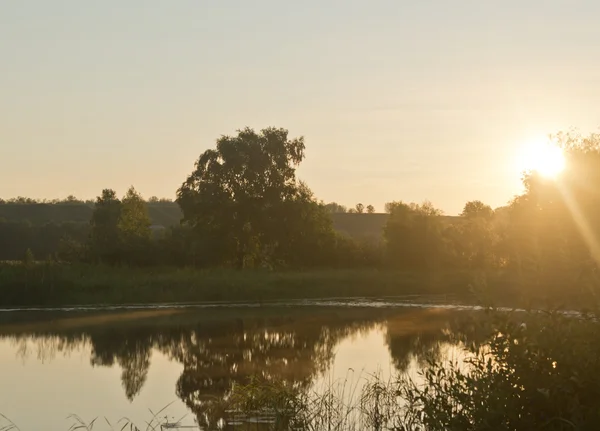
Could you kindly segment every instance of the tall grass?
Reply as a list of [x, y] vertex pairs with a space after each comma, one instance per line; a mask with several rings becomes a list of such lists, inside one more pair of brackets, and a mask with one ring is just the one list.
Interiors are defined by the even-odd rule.
[[[143, 426], [139, 426], [127, 417], [122, 418], [113, 424], [108, 418], [104, 417], [103, 418], [97, 417], [91, 420], [85, 420], [76, 414], [71, 414], [66, 418], [66, 422], [69, 423], [67, 430], [72, 431], [82, 430], [87, 431], [99, 430], [120, 431], [162, 431], [165, 429], [174, 429], [189, 428], [190, 426], [182, 422], [186, 416], [176, 419], [169, 420], [166, 414], [167, 409], [173, 404], [171, 403], [156, 412], [149, 409], [149, 417]], [[0, 431], [22, 431], [17, 425], [5, 416], [0, 413]]]
[[383, 381], [378, 374], [365, 379], [351, 380], [345, 379], [331, 383], [324, 388], [306, 390], [277, 381], [254, 380], [248, 385], [236, 387], [229, 401], [229, 423], [235, 423], [250, 429], [259, 417], [265, 430], [298, 430], [315, 431], [319, 430], [344, 431], [389, 429], [394, 424], [400, 405], [395, 394], [395, 386], [393, 381]]
[[600, 423], [600, 333], [597, 314], [583, 314], [575, 317], [556, 312], [511, 314], [492, 312], [475, 329], [483, 337], [463, 337], [474, 341], [464, 344], [464, 359], [460, 361], [436, 360], [432, 358], [417, 378], [404, 375], [386, 382], [375, 376], [367, 381], [357, 397], [349, 397], [343, 392], [308, 393], [268, 383], [239, 388], [233, 398], [239, 411], [255, 411], [260, 406], [268, 406], [274, 416], [272, 430], [294, 429], [311, 431], [323, 429], [341, 431], [368, 430], [426, 430], [430, 431], [507, 430], [521, 431], [538, 430], [556, 431], [577, 430], [597, 430]]
[[32, 265], [0, 263], [0, 306], [31, 306], [154, 303], [214, 301], [262, 301], [305, 298], [352, 297], [369, 297], [437, 293], [467, 293], [471, 275], [465, 272], [454, 272], [434, 275], [416, 272], [383, 271], [371, 269], [288, 271], [262, 271], [206, 270], [167, 268], [147, 268], [113, 267], [98, 265], [73, 265], [50, 263], [39, 263]]

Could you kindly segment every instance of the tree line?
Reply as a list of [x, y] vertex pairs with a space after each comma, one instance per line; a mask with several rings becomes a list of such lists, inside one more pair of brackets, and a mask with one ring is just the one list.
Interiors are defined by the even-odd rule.
[[[7, 199], [0, 198], [0, 205], [79, 205], [83, 204], [94, 207], [96, 201], [92, 199], [80, 199], [73, 195], [70, 195], [63, 199], [58, 198], [52, 199], [38, 199], [20, 196]], [[156, 196], [153, 196], [146, 200], [146, 202], [151, 203], [174, 203], [173, 199], [165, 198], [160, 198]]]
[[361, 213], [373, 214], [376, 212], [374, 206], [369, 204], [366, 207], [361, 203], [356, 204], [354, 208], [349, 208], [343, 205], [339, 204], [335, 202], [332, 202], [325, 205], [325, 208], [331, 213], [352, 213], [363, 214]]
[[[218, 138], [215, 148], [201, 153], [192, 172], [177, 191], [176, 203], [181, 208], [181, 224], [158, 231], [151, 231], [147, 203], [132, 187], [121, 200], [113, 190], [104, 190], [94, 203], [90, 222], [80, 226], [75, 225], [31, 227], [0, 223], [1, 247], [15, 243], [19, 237], [26, 243], [39, 235], [62, 235], [58, 250], [42, 250], [59, 260], [138, 265], [192, 265], [201, 267], [286, 268], [363, 266], [432, 271], [454, 269], [497, 271], [511, 277], [512, 286], [527, 284], [559, 287], [574, 284], [586, 289], [597, 280], [597, 263], [600, 258], [600, 135], [584, 136], [560, 133], [552, 138], [565, 152], [567, 167], [558, 178], [548, 179], [533, 171], [523, 174], [524, 192], [503, 207], [495, 210], [479, 200], [466, 203], [460, 217], [449, 222], [432, 203], [390, 202], [384, 206], [388, 216], [379, 242], [349, 238], [333, 230], [331, 213], [350, 211], [337, 203], [325, 204], [316, 199], [309, 187], [296, 177], [296, 168], [304, 160], [305, 144], [303, 138], [290, 138], [286, 129], [268, 128], [257, 132], [246, 127], [235, 135]], [[374, 207], [357, 204], [354, 213], [374, 212]]]

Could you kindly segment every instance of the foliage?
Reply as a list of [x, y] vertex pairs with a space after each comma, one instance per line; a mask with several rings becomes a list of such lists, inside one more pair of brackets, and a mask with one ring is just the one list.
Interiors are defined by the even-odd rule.
[[[293, 429], [303, 431], [334, 430], [342, 431], [361, 430], [383, 430], [384, 421], [381, 414], [393, 405], [390, 401], [378, 396], [384, 392], [379, 390], [385, 385], [378, 376], [374, 376], [363, 387], [359, 387], [360, 382], [345, 380], [331, 383], [324, 391], [311, 390], [304, 387], [291, 385], [287, 382], [277, 378], [270, 380], [254, 377], [248, 384], [235, 387], [228, 406], [234, 412], [233, 421], [238, 416], [242, 418], [261, 416], [269, 421], [270, 425], [269, 429], [276, 431]], [[385, 392], [390, 393], [386, 385]]]
[[156, 196], [151, 196], [147, 201], [147, 203], [152, 204], [172, 204], [174, 203], [172, 199], [166, 198], [159, 198]]
[[137, 240], [149, 240], [150, 236], [150, 220], [145, 202], [132, 186], [127, 192], [121, 202], [121, 208], [118, 220], [118, 228], [121, 239], [124, 243]]
[[0, 260], [21, 260], [24, 254], [25, 250], [29, 248], [35, 256], [46, 256], [57, 253], [61, 253], [61, 241], [68, 239], [69, 242], [81, 244], [85, 243], [89, 235], [89, 225], [86, 223], [61, 223], [59, 224], [51, 223], [40, 225], [35, 225], [25, 222], [0, 222]]
[[[185, 222], [151, 238], [149, 208], [172, 208], [174, 204], [153, 198], [146, 204], [132, 187], [121, 201], [113, 190], [104, 190], [94, 205], [89, 226], [39, 224], [52, 212], [63, 214], [69, 208], [87, 208], [73, 196], [63, 203], [42, 203], [22, 197], [1, 204], [0, 213], [7, 221], [0, 223], [0, 256], [14, 256], [22, 263], [0, 264], [0, 296], [3, 306], [149, 302], [241, 300], [396, 295], [403, 293], [462, 292], [469, 288], [511, 297], [553, 301], [561, 305], [576, 303], [595, 307], [600, 280], [600, 135], [558, 134], [554, 139], [564, 149], [568, 168], [556, 179], [547, 179], [534, 172], [524, 173], [525, 192], [499, 210], [478, 201], [467, 202], [459, 218], [449, 220], [430, 203], [387, 202], [382, 241], [334, 233], [331, 214], [347, 212], [343, 205], [318, 203], [309, 188], [296, 178], [296, 168], [305, 156], [303, 139], [289, 139], [287, 130], [270, 128], [257, 133], [250, 129], [240, 130], [237, 136], [219, 138], [216, 149], [204, 152], [177, 196]], [[440, 362], [432, 358], [420, 381], [402, 379], [389, 387], [375, 380], [359, 403], [350, 408], [365, 420], [361, 429], [401, 429], [456, 430], [471, 429], [532, 430], [594, 429], [600, 421], [599, 389], [600, 341], [596, 314], [490, 314], [492, 320], [477, 324], [477, 336], [463, 338], [468, 364]], [[302, 389], [270, 381], [238, 386], [241, 392], [232, 398], [240, 409], [256, 409], [265, 404], [275, 406], [286, 427], [293, 423], [299, 429], [326, 424], [341, 428], [351, 426], [346, 405], [330, 398], [315, 398]], [[152, 269], [40, 262], [34, 263], [34, 255], [45, 256], [52, 246], [61, 260], [72, 262], [93, 260], [99, 263], [149, 265]], [[147, 363], [144, 355], [135, 362], [123, 362], [127, 396], [134, 397], [146, 375], [128, 372]], [[227, 272], [164, 268], [159, 265], [258, 268], [262, 271]], [[343, 215], [356, 220], [379, 217], [358, 204]], [[36, 207], [44, 216], [20, 224], [12, 221], [30, 207]], [[316, 267], [337, 268], [326, 272]]]
[[325, 205], [325, 209], [329, 212], [333, 214], [336, 213], [347, 213], [348, 211], [347, 207], [346, 207], [335, 202], [332, 202]]
[[491, 219], [493, 215], [493, 209], [489, 206], [480, 201], [476, 200], [477, 201], [471, 201], [466, 203], [462, 212], [461, 215], [462, 216], [469, 219], [483, 218], [484, 219]]
[[372, 205], [368, 205], [366, 208], [366, 210], [368, 214], [372, 214], [375, 213], [375, 207]]
[[271, 418], [274, 429], [315, 430], [319, 429], [348, 430], [354, 429], [455, 431], [488, 429], [526, 431], [536, 429], [555, 431], [596, 429], [600, 416], [600, 339], [596, 314], [567, 315], [559, 312], [504, 312], [488, 309], [485, 316], [473, 316], [472, 322], [463, 322], [456, 336], [463, 347], [457, 358], [442, 358], [431, 355], [426, 357], [424, 369], [418, 375], [400, 374], [396, 380], [383, 381], [377, 375], [366, 378], [360, 388], [348, 387], [348, 381], [342, 382], [341, 389], [332, 384], [323, 391], [290, 385], [276, 379], [253, 378], [249, 384], [235, 387], [229, 406], [240, 417], [262, 416]]
[[266, 256], [261, 260], [280, 266], [307, 267], [327, 266], [331, 261], [335, 245], [335, 234], [333, 230], [331, 219], [324, 206], [315, 200], [311, 191], [304, 183], [300, 182], [294, 195], [289, 199], [281, 203], [275, 213], [279, 223], [266, 230], [264, 237], [267, 244], [271, 244], [272, 256]]
[[367, 268], [292, 270], [283, 271], [255, 270], [240, 271], [232, 270], [201, 270], [189, 268], [112, 266], [93, 264], [67, 264], [40, 262], [32, 267], [28, 267], [18, 262], [0, 263], [0, 306], [58, 306], [66, 304], [92, 304], [173, 303], [219, 301], [256, 301], [313, 298], [388, 296], [408, 294], [427, 294], [453, 292], [468, 294], [469, 273], [462, 272], [447, 272], [441, 280], [431, 280], [428, 275], [414, 271], [379, 270]]
[[[600, 254], [598, 246], [600, 237], [600, 196], [597, 192], [600, 182], [600, 135], [593, 134], [586, 138], [572, 134], [559, 134], [553, 139], [565, 150], [566, 168], [557, 179], [551, 180], [532, 172], [526, 173], [524, 177], [525, 193], [513, 200], [507, 209], [508, 220], [502, 242], [502, 256], [513, 275], [513, 282], [520, 287], [526, 286], [534, 297], [542, 298], [560, 295], [567, 286], [581, 286], [585, 291], [598, 285], [597, 273]], [[579, 289], [571, 294], [584, 294]]]
[[[35, 226], [42, 226], [48, 224], [83, 223], [89, 223], [94, 209], [95, 201], [82, 201], [76, 198], [61, 200], [55, 199], [47, 201], [38, 201], [24, 197], [20, 203], [13, 200], [5, 201], [0, 200], [0, 221], [19, 223], [28, 222]], [[179, 206], [170, 199], [162, 198], [150, 198], [146, 204], [152, 225], [161, 225], [168, 228], [179, 224], [182, 216]]]
[[443, 228], [440, 218], [442, 212], [434, 207], [431, 203], [426, 201], [422, 204], [408, 204], [401, 202], [395, 202], [385, 205], [390, 214], [384, 230], [384, 236], [388, 249], [388, 258], [391, 265], [400, 268], [414, 268], [431, 270], [436, 269], [440, 265], [444, 250], [444, 241], [442, 235]]
[[[585, 300], [600, 283], [600, 193], [600, 135], [581, 136], [573, 133], [558, 134], [553, 139], [565, 151], [566, 169], [558, 178], [548, 179], [534, 172], [524, 173], [525, 192], [503, 207], [495, 210], [481, 201], [466, 202], [460, 217], [446, 217], [428, 201], [423, 204], [392, 202], [385, 204], [386, 214], [359, 214], [374, 212], [374, 207], [359, 205], [349, 210], [334, 202], [323, 206], [296, 176], [296, 168], [305, 155], [303, 139], [289, 139], [286, 130], [271, 128], [258, 132], [244, 128], [236, 136], [219, 138], [216, 149], [206, 151], [199, 159], [195, 170], [179, 190], [178, 203], [152, 197], [147, 204], [135, 192], [121, 202], [113, 191], [106, 190], [92, 207], [72, 196], [62, 201], [41, 202], [21, 196], [0, 205], [0, 259], [21, 260], [27, 247], [37, 256], [52, 255], [63, 261], [101, 261], [114, 264], [265, 268], [274, 269], [320, 267], [334, 268], [359, 266], [386, 267], [424, 271], [433, 277], [445, 271], [470, 270], [476, 278], [492, 277], [498, 295], [509, 292], [511, 297], [558, 302], [572, 299]], [[162, 229], [148, 230], [148, 223], [163, 225]], [[58, 223], [65, 220], [73, 220], [79, 223]]]
[[479, 201], [467, 202], [461, 216], [463, 220], [459, 223], [455, 223], [444, 231], [451, 250], [451, 264], [462, 268], [481, 269], [488, 269], [500, 266], [498, 259], [498, 243], [501, 229], [493, 218], [493, 211], [490, 206], [486, 205]]
[[145, 252], [150, 245], [151, 234], [150, 227], [151, 222], [148, 214], [147, 205], [133, 187], [131, 187], [121, 201], [121, 207], [117, 223], [121, 260], [132, 263], [138, 263], [149, 262]]
[[424, 383], [409, 382], [401, 387], [401, 393], [408, 402], [409, 413], [428, 430], [466, 430], [475, 429], [520, 430], [543, 429], [552, 430], [595, 429], [600, 418], [600, 378], [597, 371], [600, 364], [600, 342], [595, 315], [568, 316], [557, 312], [508, 315], [494, 311], [484, 328], [485, 336], [469, 348], [467, 366], [432, 361], [423, 375]]
[[88, 260], [88, 251], [86, 246], [83, 241], [78, 241], [74, 239], [68, 235], [64, 235], [60, 240], [57, 247], [56, 256], [59, 261], [72, 263], [77, 262], [84, 262]]
[[91, 219], [91, 233], [89, 243], [90, 254], [94, 260], [111, 264], [122, 263], [155, 263], [147, 250], [152, 248], [150, 242], [151, 238], [150, 221], [148, 214], [147, 205], [132, 186], [122, 200], [118, 199], [115, 191], [107, 189], [97, 199]]
[[119, 261], [119, 243], [120, 239], [119, 226], [119, 221], [121, 214], [121, 202], [117, 197], [115, 190], [105, 189], [97, 199], [90, 223], [91, 224], [90, 247], [92, 254], [95, 259], [109, 263], [115, 263]]
[[[310, 234], [306, 229], [313, 230], [318, 235], [331, 229], [323, 206], [315, 202], [308, 188], [297, 181], [295, 172], [296, 168], [303, 160], [305, 147], [303, 138], [289, 139], [287, 129], [268, 128], [258, 132], [247, 128], [239, 131], [237, 136], [224, 136], [217, 140], [216, 148], [204, 152], [196, 163], [195, 169], [178, 191], [178, 202], [182, 209], [185, 223], [193, 227], [198, 239], [204, 242], [205, 258], [213, 264], [229, 263], [239, 268], [260, 266], [281, 260], [290, 261], [289, 253], [294, 244], [299, 245]], [[319, 238], [312, 238], [308, 241], [317, 246], [320, 242]]]

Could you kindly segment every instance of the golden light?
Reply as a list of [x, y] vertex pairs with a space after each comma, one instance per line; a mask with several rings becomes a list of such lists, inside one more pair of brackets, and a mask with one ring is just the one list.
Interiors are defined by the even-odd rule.
[[547, 178], [554, 178], [564, 170], [565, 166], [565, 157], [561, 148], [560, 148], [547, 139], [536, 139], [529, 142], [523, 147], [523, 151], [519, 163], [519, 170], [534, 171]]

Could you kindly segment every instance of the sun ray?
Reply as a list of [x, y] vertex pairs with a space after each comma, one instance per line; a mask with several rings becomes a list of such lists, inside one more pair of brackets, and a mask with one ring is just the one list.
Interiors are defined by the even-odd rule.
[[557, 183], [559, 192], [560, 192], [567, 207], [578, 229], [590, 252], [591, 256], [597, 264], [600, 264], [600, 245], [596, 239], [594, 233], [594, 231], [579, 206], [576, 200], [565, 186], [559, 181]]

